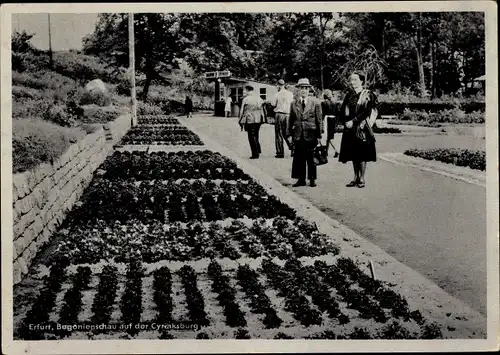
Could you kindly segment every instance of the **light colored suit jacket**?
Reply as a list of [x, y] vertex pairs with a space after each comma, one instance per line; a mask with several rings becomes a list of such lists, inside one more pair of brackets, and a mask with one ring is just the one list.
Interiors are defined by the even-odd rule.
[[241, 107], [240, 114], [239, 123], [242, 124], [263, 123], [265, 118], [265, 112], [263, 107], [264, 102], [258, 95], [253, 94], [248, 96], [243, 99]]

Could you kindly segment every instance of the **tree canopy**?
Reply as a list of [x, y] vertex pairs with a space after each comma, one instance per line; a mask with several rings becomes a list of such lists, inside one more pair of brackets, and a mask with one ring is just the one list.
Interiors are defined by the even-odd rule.
[[[460, 88], [468, 87], [473, 79], [485, 73], [485, 47], [484, 14], [479, 12], [438, 12], [431, 13], [143, 13], [134, 15], [135, 31], [136, 69], [146, 76], [143, 93], [146, 98], [151, 83], [166, 81], [165, 75], [182, 61], [189, 64], [196, 72], [219, 70], [230, 70], [235, 76], [274, 81], [280, 78], [290, 81], [307, 76], [313, 84], [321, 88], [342, 88], [352, 70], [358, 69], [366, 71], [370, 85], [384, 91], [402, 87], [422, 96], [437, 96], [456, 93]], [[106, 57], [121, 66], [128, 66], [128, 31], [127, 14], [100, 14], [94, 32], [84, 39], [84, 53]]]

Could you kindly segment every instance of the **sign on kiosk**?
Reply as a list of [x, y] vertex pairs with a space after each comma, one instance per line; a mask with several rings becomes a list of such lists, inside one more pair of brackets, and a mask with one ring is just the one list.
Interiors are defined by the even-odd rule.
[[206, 72], [204, 75], [205, 78], [208, 79], [217, 78], [217, 72]]
[[207, 79], [225, 78], [230, 77], [231, 77], [231, 72], [227, 70], [225, 71], [220, 71], [208, 72], [204, 73], [204, 77]]
[[231, 72], [226, 70], [227, 71], [219, 71], [217, 72], [218, 76], [218, 78], [229, 77], [231, 76]]

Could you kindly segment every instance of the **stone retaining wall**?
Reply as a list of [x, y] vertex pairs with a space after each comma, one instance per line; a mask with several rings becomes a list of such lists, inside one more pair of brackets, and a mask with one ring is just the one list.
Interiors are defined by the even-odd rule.
[[32, 261], [40, 247], [49, 241], [52, 234], [65, 218], [66, 214], [78, 200], [92, 179], [94, 172], [97, 168], [113, 150], [113, 144], [119, 141], [130, 127], [130, 115], [123, 115], [91, 134], [87, 135], [80, 141], [71, 145], [62, 156], [51, 164], [42, 164], [33, 170], [13, 175], [13, 280], [14, 284], [19, 283], [27, 272]]

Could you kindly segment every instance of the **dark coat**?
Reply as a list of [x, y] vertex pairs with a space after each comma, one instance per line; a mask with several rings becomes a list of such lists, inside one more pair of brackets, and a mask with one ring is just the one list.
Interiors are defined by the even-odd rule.
[[304, 140], [311, 142], [321, 138], [321, 135], [323, 131], [323, 125], [321, 105], [315, 98], [308, 97], [304, 111], [302, 111], [301, 99], [294, 100], [291, 105], [289, 130], [287, 133], [287, 137], [292, 137], [294, 141]]
[[193, 105], [192, 101], [188, 96], [185, 101], [185, 111], [188, 113], [193, 111]]

